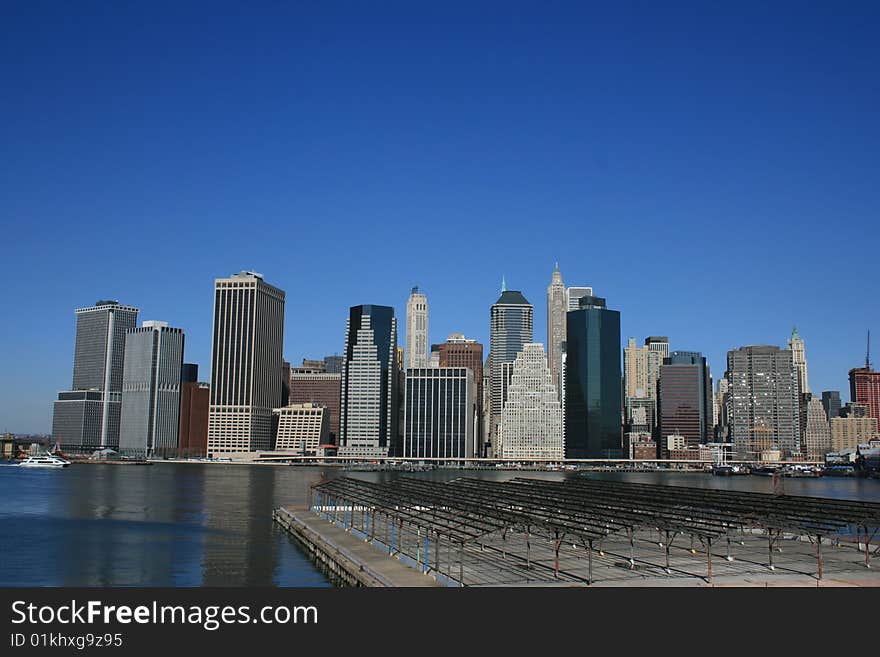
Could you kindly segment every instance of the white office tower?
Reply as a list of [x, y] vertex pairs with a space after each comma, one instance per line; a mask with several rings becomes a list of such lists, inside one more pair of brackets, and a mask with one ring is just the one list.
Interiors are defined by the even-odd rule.
[[506, 401], [503, 408], [499, 435], [500, 449], [500, 458], [512, 460], [523, 459], [564, 459], [563, 422], [561, 404], [558, 396], [558, 391], [547, 363], [543, 345], [538, 343], [530, 343], [525, 345], [514, 361]]
[[406, 369], [428, 367], [428, 305], [426, 295], [420, 292], [418, 287], [413, 287], [407, 302], [406, 319], [406, 347], [405, 351]]
[[579, 303], [581, 298], [587, 296], [593, 296], [593, 287], [575, 286], [571, 286], [566, 289], [566, 299], [567, 311], [574, 311], [580, 308]]
[[272, 410], [278, 418], [278, 426], [276, 439], [275, 450], [305, 456], [312, 456], [316, 454], [320, 444], [326, 444], [329, 436], [329, 409], [316, 403], [297, 403]]
[[244, 271], [226, 278], [215, 280], [211, 385], [208, 434], [208, 454], [241, 453], [271, 449], [273, 409], [280, 407], [282, 399], [282, 357], [285, 292], [265, 282], [261, 274]]
[[554, 268], [550, 284], [547, 289], [547, 354], [548, 362], [554, 383], [559, 387], [561, 381], [562, 357], [566, 339], [566, 331], [567, 299], [565, 286], [557, 263]]
[[806, 425], [804, 435], [804, 452], [810, 460], [824, 460], [825, 455], [831, 451], [832, 445], [831, 429], [821, 398], [812, 396], [807, 404], [806, 415]]
[[797, 375], [798, 391], [801, 394], [810, 392], [808, 382], [807, 360], [806, 360], [804, 340], [799, 335], [795, 326], [788, 341], [789, 350], [791, 351], [793, 364]]
[[181, 378], [184, 350], [184, 334], [182, 329], [169, 327], [168, 322], [144, 321], [141, 328], [133, 328], [126, 333], [122, 388], [122, 405], [119, 446], [119, 451], [126, 455], [143, 458], [154, 454], [175, 455], [178, 443]]

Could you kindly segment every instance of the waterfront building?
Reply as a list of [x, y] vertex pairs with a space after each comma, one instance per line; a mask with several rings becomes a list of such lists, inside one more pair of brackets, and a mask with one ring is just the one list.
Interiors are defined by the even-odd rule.
[[726, 377], [721, 377], [717, 382], [714, 397], [714, 440], [717, 442], [726, 442], [728, 430], [727, 405], [727, 399], [729, 391], [729, 383]]
[[565, 286], [557, 263], [552, 274], [551, 282], [547, 289], [547, 357], [554, 383], [557, 389], [561, 388], [562, 354], [565, 348], [566, 334], [566, 315], [568, 311], [568, 301]]
[[661, 364], [658, 386], [658, 411], [661, 436], [674, 434], [683, 436], [686, 442], [686, 448], [694, 448], [712, 441], [712, 390], [711, 377], [706, 358], [699, 352], [674, 351]]
[[797, 377], [798, 390], [800, 394], [809, 393], [807, 362], [806, 358], [804, 341], [799, 335], [795, 326], [788, 341], [788, 347], [791, 352], [793, 364]]
[[830, 425], [822, 402], [817, 396], [810, 396], [807, 406], [803, 451], [809, 460], [823, 460], [825, 455], [832, 450], [832, 439]]
[[198, 381], [198, 365], [185, 363], [182, 370], [180, 400], [180, 416], [178, 436], [178, 457], [205, 457], [207, 453], [207, 439], [210, 393], [210, 387], [207, 383]]
[[148, 457], [154, 454], [176, 455], [178, 444], [181, 382], [185, 335], [182, 329], [170, 327], [167, 322], [155, 321], [145, 321], [140, 328], [129, 329], [126, 334], [125, 347], [119, 451], [124, 454], [136, 457]]
[[327, 444], [329, 433], [329, 420], [327, 408], [317, 404], [307, 403], [292, 403], [285, 407], [273, 409], [273, 413], [278, 416], [278, 429], [275, 447], [275, 451], [284, 452], [304, 456], [313, 456], [317, 454], [319, 445]]
[[800, 425], [797, 377], [790, 351], [773, 346], [747, 346], [728, 352], [726, 377], [729, 382], [729, 389], [727, 409], [731, 440], [734, 444], [736, 452], [745, 458], [754, 458], [766, 449], [778, 449], [790, 455], [800, 453]]
[[305, 364], [310, 361], [303, 360], [303, 367], [292, 369], [290, 377], [290, 387], [289, 404], [316, 404], [327, 409], [328, 429], [329, 433], [328, 440], [334, 444], [338, 444], [341, 408], [341, 390], [342, 374], [325, 372], [325, 362], [317, 361], [319, 367], [315, 369], [306, 369]]
[[265, 282], [263, 275], [253, 272], [243, 271], [228, 278], [215, 279], [215, 289], [208, 441], [208, 454], [239, 453], [271, 449], [273, 409], [279, 407], [282, 394], [281, 381], [285, 292]]
[[121, 305], [115, 300], [97, 301], [95, 306], [76, 309], [77, 320], [72, 390], [60, 392], [53, 408], [53, 439], [64, 451], [79, 452], [118, 447], [121, 412], [125, 338], [126, 332], [137, 325], [138, 308]]
[[405, 369], [428, 367], [428, 302], [425, 294], [420, 292], [418, 287], [413, 287], [406, 306], [406, 332]]
[[407, 458], [473, 458], [478, 452], [478, 443], [475, 433], [476, 405], [474, 377], [472, 371], [464, 367], [442, 367], [407, 369], [405, 379], [404, 410], [403, 456]]
[[478, 443], [475, 455], [482, 456], [483, 424], [483, 397], [484, 393], [483, 350], [483, 345], [474, 339], [466, 338], [464, 334], [458, 333], [452, 333], [448, 337], [446, 342], [436, 345], [439, 367], [465, 367], [471, 371], [474, 379], [476, 412], [476, 425], [474, 434]]
[[506, 290], [506, 285], [502, 284], [502, 293], [496, 302], [490, 308], [490, 349], [489, 358], [491, 410], [490, 440], [494, 441], [497, 435], [497, 426], [500, 421], [506, 386], [504, 364], [511, 365], [526, 343], [533, 343], [533, 308], [520, 291]]
[[864, 368], [854, 368], [849, 371], [850, 395], [852, 402], [866, 407], [868, 416], [874, 418], [880, 423], [880, 372], [873, 370], [867, 361]]
[[397, 326], [393, 307], [367, 304], [351, 307], [346, 329], [341, 389], [340, 456], [378, 457], [399, 454], [402, 446], [398, 445], [399, 403], [399, 354], [397, 344]]
[[831, 451], [837, 452], [847, 449], [854, 449], [861, 444], [867, 444], [880, 433], [876, 418], [860, 413], [852, 413], [852, 414], [831, 419], [830, 423], [831, 441]]
[[606, 308], [605, 299], [585, 295], [580, 301], [580, 308], [567, 314], [567, 342], [565, 376], [565, 458], [612, 458], [622, 456], [622, 423], [620, 332], [620, 313]]
[[500, 451], [495, 457], [509, 460], [528, 459], [563, 459], [565, 455], [561, 404], [553, 377], [548, 365], [543, 345], [538, 343], [527, 343], [513, 362], [506, 400], [503, 407], [499, 436]]
[[822, 391], [822, 402], [828, 421], [829, 421], [834, 417], [838, 417], [841, 409], [841, 400], [839, 391]]

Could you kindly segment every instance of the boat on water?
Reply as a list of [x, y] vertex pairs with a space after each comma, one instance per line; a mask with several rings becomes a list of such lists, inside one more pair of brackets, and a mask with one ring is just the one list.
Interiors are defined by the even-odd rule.
[[712, 474], [718, 476], [724, 476], [747, 475], [751, 473], [747, 466], [741, 465], [718, 464], [712, 467]]
[[770, 466], [760, 466], [751, 468], [750, 473], [751, 475], [762, 476], [772, 476], [777, 473], [777, 468]]
[[17, 467], [40, 468], [60, 468], [70, 466], [70, 461], [48, 454], [43, 454], [41, 455], [30, 456], [21, 461]]

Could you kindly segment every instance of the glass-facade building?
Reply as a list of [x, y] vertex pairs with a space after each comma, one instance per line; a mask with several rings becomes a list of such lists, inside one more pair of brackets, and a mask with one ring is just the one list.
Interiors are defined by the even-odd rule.
[[405, 380], [403, 456], [409, 458], [470, 458], [475, 455], [477, 446], [475, 442], [475, 389], [473, 373], [469, 369], [461, 367], [407, 368]]
[[622, 456], [622, 414], [620, 312], [606, 309], [604, 298], [590, 296], [581, 297], [579, 309], [567, 313], [567, 341], [565, 377], [565, 458], [614, 458]]
[[351, 307], [346, 332], [341, 390], [340, 455], [363, 456], [376, 456], [399, 455], [402, 447], [398, 440], [398, 397], [399, 371], [397, 355], [397, 326], [393, 307], [369, 304]]
[[660, 421], [660, 442], [665, 450], [667, 437], [672, 434], [684, 436], [687, 446], [692, 447], [710, 442], [713, 428], [712, 385], [707, 359], [699, 352], [675, 351], [664, 359], [660, 371], [658, 387], [658, 413]]

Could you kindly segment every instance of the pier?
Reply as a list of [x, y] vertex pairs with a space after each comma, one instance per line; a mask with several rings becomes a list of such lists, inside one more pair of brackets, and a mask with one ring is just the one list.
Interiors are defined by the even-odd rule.
[[550, 481], [526, 478], [500, 482], [461, 478], [443, 484], [405, 477], [384, 484], [343, 477], [312, 486], [309, 509], [276, 509], [274, 518], [302, 544], [312, 556], [348, 584], [368, 586], [880, 586], [880, 574], [873, 569], [880, 518], [880, 504], [852, 501], [591, 480]]

